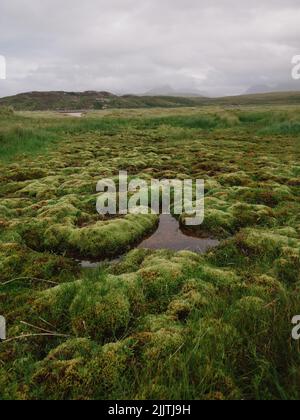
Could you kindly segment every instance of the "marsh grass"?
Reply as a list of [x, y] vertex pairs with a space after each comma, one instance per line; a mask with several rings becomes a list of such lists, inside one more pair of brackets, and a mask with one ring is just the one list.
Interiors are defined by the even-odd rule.
[[174, 110], [173, 114], [161, 117], [154, 114], [149, 117], [145, 111], [140, 111], [141, 118], [136, 118], [133, 112], [131, 118], [125, 118], [120, 111], [115, 118], [112, 113], [97, 119], [95, 114], [91, 113], [81, 119], [61, 118], [52, 113], [36, 113], [36, 117], [32, 118], [30, 113], [24, 113], [14, 114], [10, 108], [2, 108], [0, 116], [1, 120], [0, 137], [0, 161], [10, 162], [16, 156], [37, 154], [46, 147], [55, 146], [56, 142], [61, 142], [68, 135], [84, 133], [97, 133], [110, 136], [116, 135], [121, 131], [134, 129], [139, 130], [154, 130], [162, 127], [178, 129], [184, 129], [193, 131], [200, 130], [206, 131], [223, 130], [231, 128], [238, 134], [249, 127], [252, 133], [257, 132], [261, 135], [285, 135], [298, 136], [300, 132], [299, 114], [292, 108], [291, 112], [278, 110], [274, 112], [266, 110], [259, 111], [253, 110], [244, 112], [236, 111], [218, 111], [214, 113], [207, 111], [199, 113], [180, 115], [179, 111]]
[[98, 119], [88, 118], [76, 121], [70, 118], [62, 118], [54, 117], [51, 113], [49, 118], [37, 118], [39, 117], [30, 118], [20, 115], [14, 115], [0, 114], [3, 123], [0, 125], [0, 161], [7, 162], [11, 161], [17, 157], [23, 155], [32, 156], [42, 152], [46, 152], [48, 147], [54, 147], [57, 143], [62, 141], [68, 135], [90, 132], [98, 132], [103, 134], [112, 135], [117, 133], [119, 129], [130, 125], [126, 119]]
[[271, 124], [265, 128], [260, 131], [261, 134], [273, 135], [300, 136], [300, 120], [298, 121], [286, 121], [279, 123], [275, 123]]
[[[53, 114], [1, 114], [0, 239], [0, 308], [8, 323], [8, 336], [17, 339], [0, 345], [0, 399], [299, 399], [299, 370], [300, 356], [298, 343], [291, 340], [291, 319], [300, 309], [300, 153], [298, 129], [299, 111], [296, 107], [271, 108], [263, 106], [232, 109], [221, 108], [94, 112], [78, 120]], [[201, 256], [187, 251], [153, 250], [134, 249], [135, 245], [156, 227], [157, 220], [145, 217], [102, 219], [96, 213], [95, 183], [104, 177], [117, 177], [119, 170], [128, 169], [130, 177], [154, 178], [205, 179], [206, 208], [204, 225], [193, 230], [193, 235], [216, 237], [222, 241], [218, 247]], [[105, 262], [95, 271], [83, 271], [71, 257], [76, 250], [76, 258], [92, 257], [99, 260], [120, 254], [134, 247], [118, 262]], [[68, 336], [38, 337], [33, 334], [43, 330]], [[178, 220], [184, 226], [184, 213]], [[37, 278], [54, 283], [37, 282]]]
[[163, 125], [174, 127], [182, 128], [195, 129], [210, 130], [218, 128], [225, 128], [229, 126], [229, 125], [226, 119], [222, 119], [219, 115], [211, 115], [207, 115], [189, 116], [173, 116], [156, 118], [152, 118], [142, 122], [138, 126], [139, 128], [148, 129], [152, 129], [157, 128]]
[[15, 126], [17, 127], [0, 132], [0, 153], [2, 161], [10, 161], [13, 157], [23, 155], [32, 155], [37, 154], [40, 150], [44, 149], [54, 142], [56, 138], [54, 135], [45, 130], [37, 129], [24, 128], [21, 126]]

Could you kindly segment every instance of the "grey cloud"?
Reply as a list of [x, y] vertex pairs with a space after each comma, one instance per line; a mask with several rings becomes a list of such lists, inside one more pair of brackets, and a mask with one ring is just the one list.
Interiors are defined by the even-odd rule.
[[85, 0], [67, 0], [63, 2], [56, 0], [0, 0], [0, 54], [7, 56], [8, 79], [0, 82], [0, 96], [31, 90], [110, 90], [118, 92], [142, 92], [157, 86], [169, 84], [178, 89], [198, 89], [216, 95], [243, 93], [250, 85], [265, 84], [288, 84], [291, 79], [291, 57], [295, 54], [300, 54], [300, 5], [298, 0], [254, 0], [250, 2], [234, 0], [128, 0]]

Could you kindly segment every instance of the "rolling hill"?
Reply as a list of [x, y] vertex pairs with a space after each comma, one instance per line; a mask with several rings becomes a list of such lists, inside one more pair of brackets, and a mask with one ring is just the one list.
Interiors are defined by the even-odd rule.
[[13, 107], [16, 110], [40, 111], [47, 110], [87, 110], [113, 108], [135, 108], [168, 107], [197, 106], [202, 104], [207, 101], [200, 98], [194, 98], [167, 96], [143, 96], [129, 95], [119, 96], [106, 92], [97, 92], [93, 91], [81, 92], [67, 92], [59, 91], [57, 92], [29, 92], [3, 98], [0, 99], [0, 105]]
[[0, 106], [9, 106], [18, 111], [42, 111], [51, 110], [59, 111], [92, 110], [112, 108], [151, 108], [160, 107], [164, 108], [185, 107], [194, 107], [212, 105], [228, 106], [259, 105], [300, 105], [300, 92], [284, 92], [256, 94], [218, 98], [170, 96], [146, 96], [128, 95], [118, 96], [108, 92], [98, 92], [94, 91], [78, 92], [72, 92], [55, 91], [51, 92], [29, 92], [3, 98], [0, 99]]

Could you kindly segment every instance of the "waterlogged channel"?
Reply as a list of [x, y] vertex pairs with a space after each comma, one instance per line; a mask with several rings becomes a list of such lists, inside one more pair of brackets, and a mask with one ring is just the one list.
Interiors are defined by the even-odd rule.
[[[198, 253], [203, 254], [211, 248], [218, 246], [220, 242], [217, 240], [209, 238], [201, 238], [190, 235], [182, 231], [177, 220], [170, 215], [160, 215], [160, 222], [158, 227], [154, 234], [147, 238], [139, 244], [137, 248], [142, 249], [153, 249], [151, 250], [167, 249], [175, 251], [179, 251], [186, 250]], [[102, 262], [81, 261], [80, 264], [82, 268], [97, 268]], [[118, 259], [112, 261], [118, 262]]]

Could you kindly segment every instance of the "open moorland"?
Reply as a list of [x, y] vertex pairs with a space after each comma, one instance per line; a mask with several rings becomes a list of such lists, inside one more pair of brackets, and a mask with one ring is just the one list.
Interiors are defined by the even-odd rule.
[[[7, 317], [7, 341], [0, 343], [0, 399], [300, 399], [300, 361], [299, 344], [291, 339], [291, 318], [300, 312], [300, 109], [296, 106], [243, 106], [226, 108], [211, 105], [200, 108], [89, 111], [81, 118], [73, 118], [51, 112], [14, 112], [8, 107], [0, 109], [0, 315]], [[202, 225], [193, 229], [193, 236], [219, 239], [219, 245], [203, 254], [181, 251], [140, 249], [136, 246], [157, 229], [158, 217], [154, 215], [133, 215], [117, 218], [101, 217], [96, 210], [96, 183], [103, 178], [115, 178], [120, 170], [127, 170], [130, 176], [150, 180], [154, 178], [205, 179], [205, 219]], [[96, 269], [83, 269], [78, 260], [103, 261]], [[185, 223], [185, 214], [178, 219], [182, 227]]]

